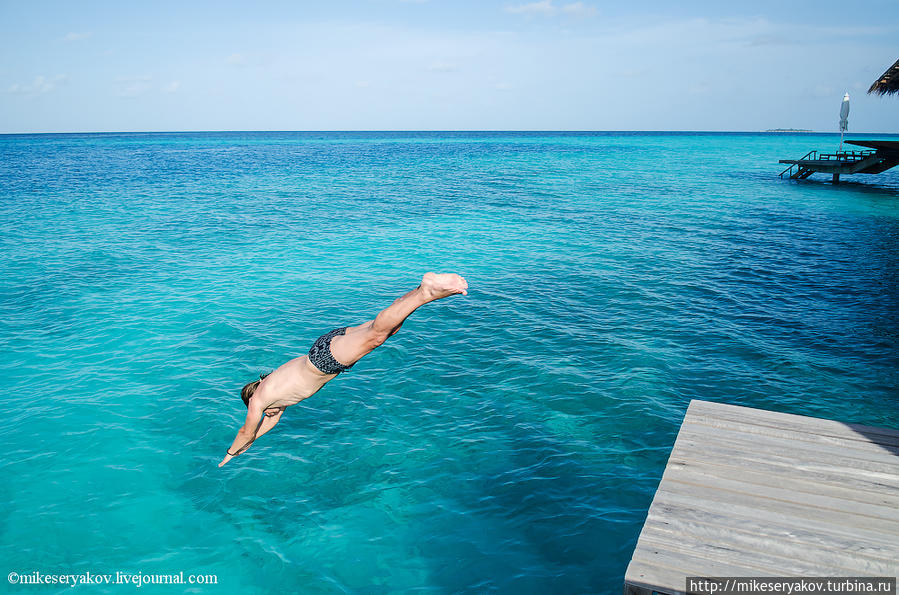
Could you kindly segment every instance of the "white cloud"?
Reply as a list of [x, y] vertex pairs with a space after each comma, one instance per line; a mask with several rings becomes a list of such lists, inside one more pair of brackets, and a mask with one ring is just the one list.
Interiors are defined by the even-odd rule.
[[595, 7], [586, 5], [582, 2], [575, 2], [573, 3], [564, 5], [560, 8], [564, 14], [577, 17], [585, 17], [594, 16], [597, 12]]
[[360, 80], [355, 83], [355, 87], [360, 88], [366, 88], [370, 87], [370, 82], [368, 81]]
[[171, 81], [162, 87], [162, 91], [165, 93], [175, 93], [179, 90], [181, 85], [180, 81]]
[[226, 60], [226, 64], [233, 66], [247, 66], [247, 61], [246, 56], [240, 53], [232, 53]]
[[120, 77], [116, 79], [117, 91], [117, 96], [124, 98], [133, 98], [146, 94], [151, 88], [152, 77], [144, 75], [145, 76]]
[[550, 17], [559, 14], [563, 14], [575, 17], [586, 17], [596, 15], [596, 8], [579, 1], [558, 6], [554, 4], [554, 0], [537, 0], [539, 1], [529, 3], [506, 6], [505, 11], [515, 14], [522, 14], [532, 16], [546, 16]]
[[82, 41], [92, 37], [93, 33], [91, 32], [69, 32], [63, 39], [63, 41], [68, 42], [73, 42]]
[[38, 95], [48, 93], [56, 89], [61, 84], [68, 82], [68, 76], [64, 75], [60, 75], [50, 78], [38, 74], [31, 83], [14, 83], [8, 88], [8, 92], [13, 94], [32, 95]]
[[557, 9], [553, 4], [553, 0], [539, 0], [541, 1], [517, 5], [507, 6], [505, 11], [515, 14], [524, 14], [533, 15], [537, 14], [549, 16], [556, 14]]

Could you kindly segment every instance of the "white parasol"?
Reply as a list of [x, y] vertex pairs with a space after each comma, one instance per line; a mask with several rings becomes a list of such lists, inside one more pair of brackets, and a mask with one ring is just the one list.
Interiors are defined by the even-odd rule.
[[839, 123], [841, 134], [840, 150], [842, 150], [843, 138], [844, 133], [848, 130], [848, 117], [850, 109], [850, 99], [848, 91], [844, 96], [841, 104], [840, 113], [840, 119]]

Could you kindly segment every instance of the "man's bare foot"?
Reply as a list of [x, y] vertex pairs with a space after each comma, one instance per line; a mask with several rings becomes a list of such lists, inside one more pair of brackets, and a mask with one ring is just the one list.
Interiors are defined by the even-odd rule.
[[466, 280], [458, 274], [437, 274], [429, 272], [424, 275], [420, 286], [426, 300], [431, 301], [457, 294], [467, 295], [467, 291], [468, 285]]

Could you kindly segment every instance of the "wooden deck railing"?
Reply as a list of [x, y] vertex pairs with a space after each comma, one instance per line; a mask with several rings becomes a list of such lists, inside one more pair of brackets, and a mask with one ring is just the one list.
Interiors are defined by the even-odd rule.
[[[852, 161], [858, 161], [874, 155], [877, 151], [873, 150], [845, 151], [840, 151], [833, 153], [819, 153], [814, 149], [796, 161], [841, 161], [845, 162]], [[793, 163], [778, 175], [782, 178], [786, 173], [792, 178], [794, 174], [793, 169], [803, 167], [798, 163]]]

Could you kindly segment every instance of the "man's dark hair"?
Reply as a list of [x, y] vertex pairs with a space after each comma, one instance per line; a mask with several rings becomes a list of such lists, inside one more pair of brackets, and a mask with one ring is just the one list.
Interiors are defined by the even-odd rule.
[[270, 374], [268, 373], [260, 375], [259, 380], [252, 381], [244, 386], [241, 391], [241, 397], [247, 408], [248, 408], [250, 399], [253, 395], [258, 387], [262, 379], [263, 379]]

